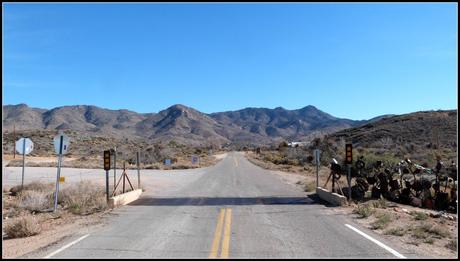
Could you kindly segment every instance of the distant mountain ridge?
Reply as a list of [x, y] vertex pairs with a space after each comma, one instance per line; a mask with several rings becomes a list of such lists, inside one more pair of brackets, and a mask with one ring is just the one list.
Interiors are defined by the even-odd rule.
[[230, 111], [207, 114], [186, 106], [177, 104], [157, 113], [139, 113], [127, 110], [111, 110], [89, 105], [64, 106], [55, 108], [49, 110], [29, 107], [25, 104], [3, 106], [3, 130], [12, 130], [14, 124], [17, 130], [35, 130], [39, 129], [52, 130], [60, 130], [71, 129], [77, 131], [120, 138], [141, 138], [156, 141], [164, 141], [173, 140], [180, 143], [193, 145], [237, 143], [266, 144], [283, 139], [300, 140], [312, 133], [330, 133], [352, 127], [360, 126], [369, 122], [338, 118], [324, 112], [311, 105], [297, 110], [289, 110], [279, 107], [274, 109], [260, 108], [247, 108], [236, 111]]

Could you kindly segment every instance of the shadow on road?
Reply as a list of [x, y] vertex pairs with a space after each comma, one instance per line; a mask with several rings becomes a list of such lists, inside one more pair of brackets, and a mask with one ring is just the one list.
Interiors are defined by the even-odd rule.
[[322, 204], [313, 197], [212, 197], [214, 198], [206, 197], [188, 197], [166, 198], [162, 198], [142, 198], [128, 204], [132, 206], [207, 206], [230, 205], [301, 205]]

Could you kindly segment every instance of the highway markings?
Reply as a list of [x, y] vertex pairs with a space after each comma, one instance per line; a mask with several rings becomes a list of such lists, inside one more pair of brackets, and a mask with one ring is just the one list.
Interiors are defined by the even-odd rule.
[[231, 229], [232, 209], [226, 208], [228, 209], [221, 209], [215, 231], [214, 238], [209, 258], [218, 258], [219, 247], [221, 244], [222, 233], [223, 235], [220, 258], [228, 258], [229, 254], [229, 249], [231, 233]]
[[381, 247], [393, 254], [395, 256], [399, 258], [407, 258], [395, 250], [389, 247], [377, 240], [371, 237], [363, 232], [352, 226], [348, 224], [345, 224], [345, 227], [346, 226], [364, 237], [369, 240]]
[[77, 243], [82, 240], [89, 236], [89, 234], [88, 234], [86, 235], [85, 235], [70, 243], [62, 247], [55, 251], [44, 257], [45, 259], [49, 258], [62, 251]]
[[238, 167], [238, 162], [236, 158], [234, 158], [234, 162], [236, 167]]
[[227, 209], [226, 216], [226, 221], [225, 225], [224, 236], [222, 244], [222, 248], [221, 257], [224, 258], [228, 258], [229, 254], [229, 248], [231, 233], [231, 225], [232, 213], [232, 209]]

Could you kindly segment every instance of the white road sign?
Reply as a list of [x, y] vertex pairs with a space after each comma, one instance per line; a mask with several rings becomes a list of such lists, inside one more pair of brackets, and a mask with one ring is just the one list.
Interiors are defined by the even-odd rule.
[[60, 154], [60, 149], [61, 135], [62, 137], [62, 144], [63, 142], [62, 150], [62, 154], [66, 154], [68, 152], [70, 143], [70, 138], [66, 135], [62, 133], [57, 135], [56, 135], [53, 140], [56, 154]]
[[[34, 146], [33, 142], [28, 138], [22, 138], [17, 141], [16, 140], [15, 148], [17, 152], [23, 155], [28, 155], [33, 150]], [[25, 142], [25, 152], [24, 149], [24, 140]]]
[[320, 157], [321, 151], [319, 149], [315, 149], [314, 151], [315, 157], [315, 162], [318, 164], [320, 161]]

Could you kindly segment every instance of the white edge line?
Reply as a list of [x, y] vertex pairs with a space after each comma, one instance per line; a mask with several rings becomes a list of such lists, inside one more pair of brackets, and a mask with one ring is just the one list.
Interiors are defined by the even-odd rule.
[[55, 251], [44, 257], [46, 259], [51, 257], [58, 253], [75, 244], [89, 236], [89, 234], [85, 235], [70, 243], [62, 247]]
[[395, 256], [399, 258], [407, 258], [395, 250], [389, 247], [375, 239], [371, 237], [363, 232], [352, 226], [348, 224], [346, 224], [344, 225], [353, 230], [364, 237], [373, 242], [379, 246], [383, 248], [391, 253]]

